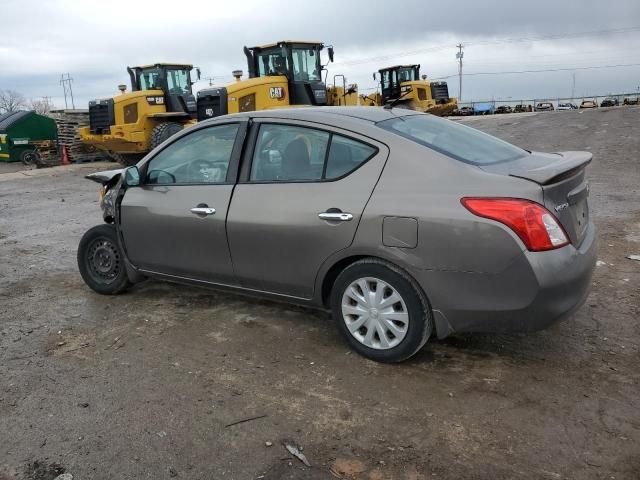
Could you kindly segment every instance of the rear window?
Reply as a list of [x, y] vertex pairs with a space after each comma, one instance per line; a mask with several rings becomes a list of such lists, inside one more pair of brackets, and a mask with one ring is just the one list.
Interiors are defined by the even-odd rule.
[[497, 138], [460, 124], [453, 121], [429, 115], [409, 115], [378, 122], [377, 125], [382, 128], [458, 160], [467, 163], [475, 165], [488, 165], [513, 160], [527, 155], [526, 151]]

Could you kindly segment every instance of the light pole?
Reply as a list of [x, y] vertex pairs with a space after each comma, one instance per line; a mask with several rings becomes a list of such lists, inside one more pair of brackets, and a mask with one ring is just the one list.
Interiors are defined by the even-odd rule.
[[462, 74], [463, 58], [464, 54], [463, 50], [463, 46], [460, 42], [456, 47], [458, 48], [458, 52], [456, 54], [456, 58], [458, 59], [459, 63], [459, 85], [458, 102], [460, 102], [462, 97]]

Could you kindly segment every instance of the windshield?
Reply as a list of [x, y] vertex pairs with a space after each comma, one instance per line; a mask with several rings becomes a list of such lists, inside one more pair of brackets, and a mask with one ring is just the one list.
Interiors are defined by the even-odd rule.
[[185, 69], [168, 69], [167, 72], [167, 77], [168, 93], [173, 94], [180, 94], [191, 93], [191, 87], [190, 80], [189, 71]]
[[416, 71], [417, 70], [412, 67], [410, 68], [400, 68], [399, 71], [399, 81], [401, 82], [414, 81], [418, 80]]
[[258, 73], [260, 77], [267, 76], [287, 75], [287, 62], [285, 57], [283, 57], [280, 49], [267, 51], [262, 52], [257, 55]]
[[426, 115], [413, 115], [395, 118], [376, 123], [379, 127], [397, 134], [458, 160], [475, 165], [488, 165], [513, 160], [527, 155], [526, 151], [492, 136], [452, 121], [425, 114]]
[[149, 68], [140, 70], [139, 81], [141, 90], [147, 90], [160, 88], [160, 73], [158, 69], [154, 68]]
[[292, 52], [294, 72], [293, 71], [295, 81], [321, 81], [320, 71], [321, 69], [318, 51], [314, 48], [294, 48]]

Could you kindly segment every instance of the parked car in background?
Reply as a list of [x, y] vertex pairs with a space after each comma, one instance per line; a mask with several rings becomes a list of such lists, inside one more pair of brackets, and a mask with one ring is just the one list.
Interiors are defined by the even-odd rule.
[[564, 111], [569, 110], [578, 109], [577, 105], [576, 105], [572, 103], [559, 103], [557, 109], [559, 111]]
[[556, 110], [551, 102], [541, 102], [536, 104], [535, 109], [536, 112], [552, 111]]
[[612, 97], [607, 97], [601, 102], [600, 106], [603, 107], [607, 107], [618, 106], [619, 102], [618, 98]]
[[494, 112], [494, 107], [493, 103], [489, 102], [485, 102], [481, 103], [477, 103], [473, 105], [475, 115], [486, 115], [493, 114]]
[[101, 206], [106, 223], [89, 229], [80, 241], [77, 258], [81, 275], [88, 286], [100, 294], [116, 294], [145, 277], [240, 292], [331, 310], [341, 334], [355, 351], [374, 360], [394, 363], [411, 357], [432, 337], [443, 338], [455, 332], [531, 331], [543, 328], [574, 310], [586, 298], [596, 258], [595, 228], [590, 219], [585, 171], [593, 156], [587, 152], [532, 153], [459, 123], [406, 109], [330, 107], [254, 111], [217, 117], [197, 124], [172, 136], [133, 167], [88, 175], [103, 185]]
[[455, 115], [464, 116], [470, 116], [474, 114], [474, 111], [472, 107], [468, 106], [463, 106], [456, 111]]
[[497, 107], [495, 111], [495, 114], [503, 114], [512, 113], [513, 111], [511, 106], [506, 105], [502, 105], [502, 106]]
[[579, 109], [584, 109], [597, 108], [598, 106], [597, 102], [593, 100], [583, 100], [580, 105]]
[[532, 109], [531, 105], [521, 104], [519, 104], [514, 107], [514, 112], [519, 113], [526, 112], [530, 112], [533, 110]]
[[638, 105], [640, 102], [638, 97], [636, 96], [631, 96], [633, 97], [628, 97], [624, 98], [623, 104], [626, 105]]

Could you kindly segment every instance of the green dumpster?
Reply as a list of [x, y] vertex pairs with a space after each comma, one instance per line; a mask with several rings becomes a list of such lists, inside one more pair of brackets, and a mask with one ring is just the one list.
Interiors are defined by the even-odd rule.
[[0, 115], [0, 161], [10, 162], [17, 161], [22, 161], [26, 163], [32, 163], [33, 159], [28, 156], [36, 153], [49, 152], [57, 148], [57, 128], [54, 119], [38, 114], [33, 111], [8, 112]]

